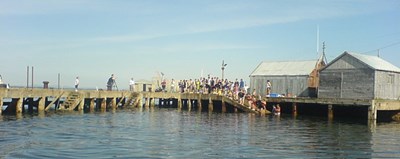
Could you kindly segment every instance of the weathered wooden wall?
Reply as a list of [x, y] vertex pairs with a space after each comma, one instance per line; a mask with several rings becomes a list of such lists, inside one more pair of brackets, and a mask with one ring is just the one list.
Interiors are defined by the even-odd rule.
[[357, 99], [374, 99], [374, 71], [370, 69], [347, 69], [349, 70], [339, 69], [332, 70], [328, 69], [330, 70], [325, 70], [320, 73], [320, 86], [318, 92], [318, 98], [336, 98]]
[[251, 91], [256, 88], [257, 94], [264, 96], [266, 95], [266, 86], [267, 80], [270, 80], [271, 84], [272, 84], [271, 93], [286, 94], [290, 93], [293, 96], [304, 97], [309, 96], [308, 85], [308, 76], [252, 76], [254, 77], [250, 77], [250, 91]]
[[398, 73], [389, 72], [383, 71], [376, 71], [375, 74], [375, 98], [380, 99], [400, 99], [400, 74]]

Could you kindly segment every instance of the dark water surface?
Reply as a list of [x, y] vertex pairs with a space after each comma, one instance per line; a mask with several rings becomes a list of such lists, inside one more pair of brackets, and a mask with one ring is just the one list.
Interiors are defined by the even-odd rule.
[[400, 123], [393, 122], [389, 123], [379, 123], [372, 129], [367, 124], [345, 121], [328, 121], [324, 118], [298, 116], [296, 119], [291, 116], [260, 116], [243, 113], [214, 113], [179, 111], [175, 109], [165, 109], [153, 108], [149, 109], [116, 110], [116, 112], [94, 113], [85, 114], [81, 113], [55, 114], [23, 117], [7, 116], [0, 117], [0, 158], [279, 158], [396, 158], [400, 158]]

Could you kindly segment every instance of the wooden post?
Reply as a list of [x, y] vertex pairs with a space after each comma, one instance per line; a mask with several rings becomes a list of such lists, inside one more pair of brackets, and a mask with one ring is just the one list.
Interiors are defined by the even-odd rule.
[[45, 110], [46, 97], [42, 97], [37, 100], [39, 100], [38, 105], [38, 112], [41, 112]]
[[226, 111], [226, 105], [223, 97], [222, 100], [222, 111], [221, 109], [222, 113], [225, 113]]
[[21, 114], [22, 112], [23, 102], [23, 98], [21, 97], [17, 99], [16, 110], [16, 114]]
[[213, 111], [213, 102], [210, 96], [209, 101], [208, 109], [210, 113], [211, 112]]
[[151, 101], [151, 105], [150, 103], [151, 107], [155, 107], [155, 98], [152, 98]]
[[89, 112], [94, 112], [95, 99], [93, 98], [91, 98], [90, 101], [89, 108]]
[[112, 109], [116, 109], [116, 105], [117, 107], [116, 102], [116, 97], [113, 97], [111, 101], [111, 105]]
[[293, 116], [297, 116], [297, 103], [292, 103], [292, 112]]
[[105, 111], [107, 106], [107, 101], [106, 103], [107, 99], [108, 98], [102, 98], [101, 101], [102, 99], [101, 104], [101, 110], [104, 111]]
[[201, 94], [198, 98], [197, 103], [198, 111], [201, 112], [202, 110], [202, 105]]
[[137, 106], [141, 108], [143, 107], [143, 96], [139, 96], [141, 97], [138, 99], [138, 105]]
[[371, 102], [371, 106], [368, 107], [368, 120], [377, 120], [377, 109], [375, 104], [375, 100], [372, 100]]
[[80, 111], [84, 109], [85, 99], [84, 98], [82, 99], [81, 100], [79, 104], [78, 109]]
[[333, 109], [333, 105], [331, 104], [329, 104], [328, 107], [328, 119], [331, 120], [333, 119], [334, 115]]
[[181, 109], [182, 107], [182, 100], [180, 96], [178, 98], [178, 109]]
[[188, 110], [191, 111], [192, 103], [191, 99], [189, 99], [187, 100], [188, 104]]
[[145, 99], [146, 101], [145, 106], [148, 107], [149, 107], [150, 102], [150, 98], [149, 97]]
[[2, 115], [2, 111], [3, 103], [3, 99], [4, 98], [0, 97], [0, 115]]

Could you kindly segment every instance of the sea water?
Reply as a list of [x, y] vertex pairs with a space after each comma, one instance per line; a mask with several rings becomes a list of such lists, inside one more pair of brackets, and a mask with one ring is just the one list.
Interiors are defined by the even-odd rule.
[[86, 113], [79, 112], [67, 113], [50, 113], [38, 115], [10, 116], [0, 116], [0, 158], [153, 158], [400, 158], [400, 122], [379, 123], [372, 127], [363, 123], [337, 119], [332, 121], [322, 117], [299, 116], [295, 117], [290, 115], [274, 116], [262, 116], [245, 113], [224, 113], [202, 112], [162, 108], [157, 108], [126, 109], [106, 112]]

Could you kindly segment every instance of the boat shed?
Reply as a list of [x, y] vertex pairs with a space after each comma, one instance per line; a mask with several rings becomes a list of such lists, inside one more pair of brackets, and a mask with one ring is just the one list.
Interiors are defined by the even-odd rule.
[[318, 92], [318, 98], [336, 98], [359, 99], [400, 99], [400, 69], [392, 64], [379, 57], [348, 52], [344, 52], [320, 71], [320, 86]]
[[318, 79], [318, 69], [326, 65], [321, 55], [321, 58], [317, 60], [297, 61], [265, 61], [259, 64], [257, 68], [251, 73], [250, 78], [250, 91], [254, 91], [252, 90], [255, 89], [257, 94], [264, 96], [267, 94], [266, 89], [266, 85], [268, 79], [271, 83], [271, 94], [276, 94], [288, 96], [309, 97], [316, 96], [316, 89], [318, 86], [319, 77]]

